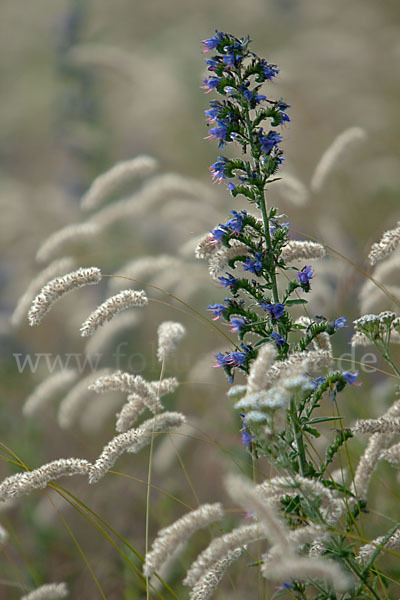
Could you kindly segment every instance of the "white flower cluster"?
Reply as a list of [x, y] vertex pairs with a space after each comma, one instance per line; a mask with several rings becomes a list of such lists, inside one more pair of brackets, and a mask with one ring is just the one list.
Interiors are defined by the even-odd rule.
[[373, 314], [367, 314], [357, 319], [353, 322], [355, 327], [356, 333], [353, 337], [351, 342], [353, 346], [360, 345], [365, 345], [378, 339], [381, 339], [385, 341], [388, 339], [393, 342], [400, 342], [400, 319], [393, 311], [384, 311], [377, 315]]

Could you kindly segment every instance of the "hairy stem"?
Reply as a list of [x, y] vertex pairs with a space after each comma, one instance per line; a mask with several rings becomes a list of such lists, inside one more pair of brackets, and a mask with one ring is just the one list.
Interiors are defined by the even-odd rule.
[[294, 436], [296, 441], [297, 449], [298, 453], [299, 461], [300, 472], [303, 477], [306, 476], [307, 470], [307, 463], [302, 432], [298, 422], [295, 403], [294, 397], [292, 397], [290, 403], [290, 418], [292, 423]]

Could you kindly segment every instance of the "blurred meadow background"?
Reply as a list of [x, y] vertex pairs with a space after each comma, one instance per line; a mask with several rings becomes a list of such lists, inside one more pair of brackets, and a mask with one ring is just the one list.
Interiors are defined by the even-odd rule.
[[[280, 174], [284, 181], [272, 185], [268, 197], [288, 216], [295, 239], [315, 239], [329, 246], [328, 257], [316, 264], [309, 311], [333, 319], [345, 315], [349, 326], [335, 340], [335, 354], [360, 360], [360, 350], [351, 351], [352, 320], [365, 313], [393, 309], [393, 303], [372, 286], [359, 293], [371, 269], [365, 260], [371, 245], [400, 218], [400, 81], [400, 4], [394, 0], [327, 0], [186, 1], [72, 0], [2, 0], [0, 7], [1, 132], [0, 165], [0, 233], [1, 441], [31, 468], [61, 457], [80, 457], [94, 460], [115, 432], [115, 415], [125, 400], [121, 393], [103, 397], [88, 394], [82, 409], [66, 427], [60, 427], [57, 414], [63, 394], [59, 392], [46, 409], [29, 417], [21, 411], [27, 397], [50, 373], [44, 358], [35, 369], [19, 369], [15, 355], [84, 356], [100, 354], [99, 368], [122, 368], [157, 380], [160, 368], [155, 358], [157, 327], [164, 319], [182, 321], [188, 332], [166, 372], [183, 382], [176, 393], [167, 398], [167, 407], [187, 414], [190, 425], [183, 434], [172, 438], [179, 451], [177, 455], [169, 438], [156, 441], [150, 519], [151, 535], [200, 502], [223, 500], [222, 475], [238, 466], [246, 471], [248, 459], [239, 435], [240, 421], [225, 394], [228, 385], [223, 373], [212, 368], [212, 354], [226, 347], [226, 339], [187, 308], [163, 292], [144, 286], [152, 300], [112, 340], [100, 339], [89, 350], [79, 334], [80, 323], [113, 291], [124, 287], [118, 283], [81, 290], [60, 301], [39, 328], [29, 328], [25, 317], [13, 325], [10, 320], [18, 300], [36, 275], [56, 258], [71, 257], [75, 267], [97, 265], [105, 273], [124, 272], [123, 266], [136, 259], [137, 278], [170, 292], [204, 315], [208, 304], [221, 301], [224, 292], [209, 277], [206, 263], [195, 260], [192, 240], [226, 220], [230, 210], [245, 207], [239, 199], [233, 201], [224, 186], [212, 185], [208, 169], [219, 151], [208, 139], [203, 112], [209, 102], [200, 87], [206, 72], [199, 42], [218, 29], [254, 39], [253, 49], [282, 69], [269, 92], [289, 102], [291, 122], [283, 129], [285, 162]], [[43, 490], [0, 510], [0, 522], [10, 534], [0, 560], [0, 598], [19, 598], [25, 590], [49, 581], [68, 581], [72, 598], [102, 598], [101, 594], [65, 523], [71, 528], [108, 599], [143, 599], [143, 583], [100, 532], [57, 495]], [[64, 484], [143, 554], [148, 450], [137, 456], [123, 456], [115, 468], [126, 476], [109, 474], [98, 486], [89, 486], [78, 478]], [[95, 211], [82, 211], [79, 201], [95, 177], [117, 162], [145, 154], [157, 160], [158, 172], [131, 182]], [[361, 369], [362, 388], [348, 388], [339, 402], [349, 424], [357, 417], [377, 417], [394, 398], [395, 379]], [[382, 464], [374, 476], [368, 536], [398, 517], [399, 486], [394, 469]], [[351, 126], [364, 130], [319, 187], [310, 185], [317, 162], [336, 137]], [[47, 238], [66, 225], [89, 222], [89, 231], [80, 238], [35, 254]], [[182, 599], [188, 593], [178, 583], [195, 552], [195, 546], [169, 572], [167, 579]], [[237, 597], [251, 597], [251, 572], [245, 568], [236, 578]], [[110, 206], [133, 197], [133, 211], [115, 216]], [[400, 281], [392, 276], [384, 282], [399, 299]], [[3, 459], [0, 470], [3, 477], [17, 470]], [[216, 597], [231, 597], [228, 578]], [[363, 440], [350, 442], [356, 458], [363, 448]], [[207, 538], [206, 532], [196, 538], [199, 548]], [[88, 363], [79, 379], [91, 373]], [[343, 368], [358, 368], [344, 361]]]

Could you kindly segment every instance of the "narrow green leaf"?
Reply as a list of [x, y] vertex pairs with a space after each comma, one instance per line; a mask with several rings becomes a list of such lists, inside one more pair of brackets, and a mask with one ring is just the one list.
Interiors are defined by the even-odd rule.
[[307, 304], [307, 300], [303, 299], [291, 299], [286, 301], [286, 305], [291, 306], [289, 305], [302, 304]]

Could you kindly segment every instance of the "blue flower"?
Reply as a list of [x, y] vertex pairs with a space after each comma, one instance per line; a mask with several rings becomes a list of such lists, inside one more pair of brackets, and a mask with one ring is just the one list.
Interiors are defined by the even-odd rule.
[[211, 122], [215, 121], [219, 116], [222, 109], [223, 109], [223, 105], [217, 100], [213, 100], [209, 102], [211, 108], [205, 111], [205, 115], [207, 116], [207, 119]]
[[297, 274], [299, 282], [302, 286], [308, 286], [309, 288], [309, 282], [313, 277], [312, 265], [309, 265], [305, 267], [299, 272]]
[[359, 375], [358, 371], [353, 373], [348, 371], [343, 371], [342, 374], [346, 381], [349, 385], [352, 385], [356, 384], [356, 381]]
[[220, 156], [218, 156], [218, 160], [215, 163], [210, 166], [210, 170], [213, 178], [220, 183], [222, 180], [226, 178], [225, 169], [225, 168], [229, 161], [226, 157]]
[[214, 319], [212, 320], [216, 320], [224, 315], [225, 311], [227, 310], [225, 306], [217, 303], [218, 304], [210, 305], [206, 308], [214, 315]]
[[267, 100], [267, 97], [265, 95], [259, 94], [255, 94], [254, 96], [254, 100], [256, 104], [258, 104], [262, 102]]
[[275, 234], [276, 230], [282, 227], [290, 228], [290, 222], [278, 223], [275, 221], [274, 223], [270, 224], [269, 228], [271, 236], [273, 237]]
[[290, 105], [289, 105], [281, 99], [280, 100], [276, 102], [275, 107], [278, 111], [281, 119], [281, 124], [285, 122], [289, 122], [290, 118], [285, 112], [289, 107], [290, 109]]
[[228, 188], [230, 192], [232, 192], [236, 189], [236, 185], [232, 182], [230, 180], [228, 183]]
[[238, 280], [230, 274], [226, 272], [227, 277], [218, 277], [218, 279], [221, 283], [222, 286], [226, 288], [229, 287], [232, 289], [238, 282]]
[[246, 418], [245, 414], [240, 414], [240, 416], [242, 420], [243, 428], [239, 431], [241, 431], [241, 438], [243, 445], [247, 448], [249, 448], [252, 443], [253, 439], [252, 435], [249, 433], [247, 429]]
[[263, 135], [263, 130], [261, 129], [259, 133], [259, 138], [261, 146], [262, 151], [269, 154], [274, 147], [282, 141], [282, 136], [274, 131], [270, 131], [267, 136]]
[[210, 59], [206, 60], [206, 64], [208, 65], [208, 70], [211, 71], [215, 71], [218, 66], [219, 66], [219, 62], [214, 58], [212, 59]]
[[245, 352], [232, 352], [230, 355], [233, 366], [241, 366], [244, 362], [247, 356]]
[[210, 78], [205, 78], [203, 81], [204, 85], [200, 87], [206, 90], [206, 94], [210, 92], [218, 86], [221, 80], [217, 77], [208, 77]]
[[249, 448], [251, 446], [253, 439], [252, 435], [250, 434], [246, 428], [247, 427], [243, 427], [241, 430], [241, 440], [243, 444], [246, 448]]
[[216, 241], [219, 242], [221, 242], [226, 234], [228, 233], [228, 231], [224, 226], [220, 224], [219, 227], [211, 231], [211, 233]]
[[214, 367], [227, 367], [238, 366], [242, 365], [246, 358], [246, 353], [242, 352], [235, 352], [224, 354], [220, 352], [215, 355], [217, 360]]
[[289, 590], [292, 589], [292, 586], [289, 584], [285, 582], [282, 582], [282, 587]]
[[282, 125], [285, 122], [290, 122], [291, 119], [290, 118], [286, 113], [282, 112], [280, 112], [281, 122]]
[[239, 234], [242, 230], [243, 225], [243, 221], [247, 216], [247, 211], [243, 210], [240, 213], [232, 209], [231, 214], [234, 216], [225, 223], [225, 227], [229, 230], [235, 233]]
[[235, 54], [231, 54], [227, 53], [229, 54], [224, 55], [222, 59], [225, 64], [229, 67], [233, 67], [238, 66], [238, 65], [243, 58], [243, 55], [239, 54], [233, 55]]
[[230, 320], [231, 327], [230, 331], [232, 332], [239, 333], [241, 330], [246, 324], [246, 320], [242, 318], [239, 318], [235, 317]]
[[246, 259], [246, 261], [243, 265], [244, 270], [249, 271], [257, 275], [259, 274], [263, 267], [262, 256], [262, 254], [263, 253], [259, 252], [254, 255], [254, 259], [250, 258]]
[[273, 319], [276, 320], [280, 318], [284, 315], [285, 310], [284, 309], [284, 304], [279, 303], [273, 304], [264, 302], [260, 302], [260, 305], [263, 310], [267, 310]]
[[207, 120], [210, 122], [214, 122], [217, 118], [219, 115], [219, 110], [216, 108], [211, 108], [205, 111], [205, 115], [207, 116]]
[[290, 106], [289, 103], [288, 105], [282, 98], [278, 100], [275, 105], [278, 110], [283, 111], [284, 111], [291, 107]]
[[262, 94], [256, 94], [254, 90], [250, 90], [247, 88], [243, 88], [242, 91], [244, 96], [249, 103], [252, 108], [254, 108], [254, 107], [262, 102], [267, 100], [266, 96]]
[[314, 390], [318, 388], [321, 384], [325, 383], [326, 379], [326, 377], [318, 377], [315, 379], [311, 381]]
[[222, 40], [224, 39], [224, 33], [217, 30], [216, 31], [216, 35], [215, 35], [210, 38], [206, 39], [201, 42], [205, 47], [202, 52], [204, 53], [217, 47]]
[[275, 331], [270, 334], [270, 338], [274, 340], [277, 346], [281, 346], [285, 344], [285, 340], [276, 332]]
[[209, 137], [213, 137], [218, 140], [219, 140], [219, 145], [218, 143], [219, 148], [223, 148], [225, 144], [226, 141], [228, 141], [227, 132], [227, 126], [223, 124], [219, 124], [218, 126], [213, 128], [209, 130]]
[[333, 326], [335, 331], [346, 326], [345, 325], [347, 319], [345, 317], [341, 317], [335, 320], [334, 319]]
[[279, 72], [279, 70], [276, 65], [272, 64], [270, 64], [264, 59], [263, 58], [260, 62], [260, 66], [262, 67], [263, 73], [266, 80], [270, 80], [274, 78]]

